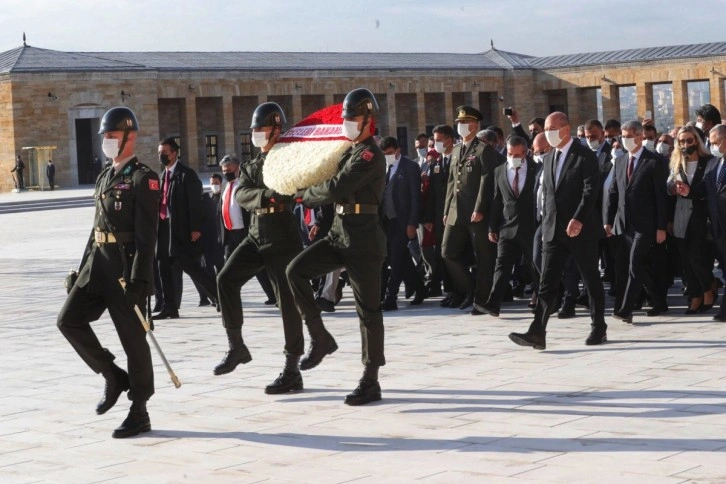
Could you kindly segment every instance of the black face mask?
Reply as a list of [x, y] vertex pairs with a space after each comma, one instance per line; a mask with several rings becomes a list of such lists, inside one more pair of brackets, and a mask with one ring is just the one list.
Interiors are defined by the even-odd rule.
[[236, 173], [232, 172], [226, 172], [228, 173], [224, 173], [224, 176], [227, 181], [230, 182], [234, 181], [237, 177], [236, 178]]
[[692, 154], [697, 151], [697, 147], [695, 144], [687, 147], [680, 148], [681, 153], [685, 156], [688, 156]]
[[168, 155], [164, 154], [165, 153], [160, 153], [159, 155], [159, 159], [160, 163], [164, 166], [166, 166], [168, 165], [170, 161]]

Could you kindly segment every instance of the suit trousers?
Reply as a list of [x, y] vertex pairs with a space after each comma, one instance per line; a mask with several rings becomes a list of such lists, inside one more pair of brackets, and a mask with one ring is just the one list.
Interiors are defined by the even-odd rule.
[[576, 302], [580, 295], [579, 285], [581, 278], [579, 271], [572, 255], [570, 255], [566, 260], [563, 272], [564, 297], [563, 308], [575, 308]]
[[154, 376], [150, 350], [146, 338], [146, 332], [133, 309], [129, 304], [120, 285], [113, 280], [93, 288], [103, 290], [103, 294], [89, 294], [86, 287], [76, 285], [72, 288], [58, 317], [57, 324], [60, 331], [88, 366], [96, 373], [101, 373], [110, 369], [115, 356], [102, 346], [90, 324], [100, 318], [107, 308], [127, 357], [127, 362], [130, 386], [129, 400], [147, 400], [154, 394]]
[[[229, 231], [223, 228], [226, 232], [225, 240], [223, 248], [224, 254], [224, 261], [228, 260], [231, 255], [234, 251], [242, 242], [245, 238], [248, 231], [246, 229], [242, 229]], [[275, 292], [266, 269], [262, 268], [255, 276], [269, 301], [276, 301]]]
[[519, 260], [524, 259], [524, 265], [523, 269], [529, 273], [534, 281], [537, 273], [534, 268], [534, 263], [532, 259], [533, 249], [533, 238], [528, 234], [518, 235], [512, 239], [499, 239], [497, 246], [497, 256], [492, 290], [487, 303], [499, 309], [508, 284], [513, 265]]
[[611, 284], [614, 288], [615, 293], [613, 306], [616, 310], [622, 307], [627, 286], [629, 270], [629, 251], [625, 239], [623, 235], [614, 235], [606, 239], [610, 247], [613, 254], [614, 265], [613, 270], [613, 280]]
[[[174, 284], [174, 303], [173, 308], [178, 311], [181, 303], [183, 288], [183, 272], [179, 264], [175, 263], [171, 266], [172, 274], [172, 284]], [[159, 258], [157, 253], [154, 263], [154, 294], [156, 307], [164, 307], [164, 296], [159, 267]]]
[[619, 311], [630, 315], [644, 286], [655, 308], [664, 307], [666, 303], [662, 298], [654, 279], [648, 262], [648, 258], [650, 253], [656, 244], [654, 235], [646, 235], [638, 233], [624, 234], [624, 239], [629, 255], [629, 264], [628, 279], [623, 303]]
[[222, 270], [217, 277], [217, 287], [222, 318], [224, 327], [228, 329], [237, 329], [243, 327], [243, 312], [240, 292], [242, 287], [253, 277], [266, 267], [276, 296], [282, 317], [285, 340], [285, 354], [294, 355], [302, 355], [304, 351], [304, 338], [302, 328], [302, 322], [295, 306], [288, 282], [285, 275], [286, 267], [301, 250], [274, 251], [270, 250], [261, 251], [253, 240], [247, 237], [234, 251], [227, 260]]
[[[482, 305], [487, 301], [491, 292], [496, 256], [496, 244], [490, 242], [488, 238], [488, 228], [486, 222], [482, 221], [477, 223], [457, 223], [453, 225], [447, 224], [444, 231], [442, 253], [456, 290], [466, 293], [474, 292], [475, 303]], [[475, 282], [464, 261], [468, 258], [464, 253], [468, 242], [471, 242], [477, 267]]]
[[417, 270], [413, 262], [412, 256], [409, 249], [409, 240], [406, 233], [406, 222], [397, 218], [392, 219], [385, 219], [388, 255], [388, 260], [391, 270], [387, 281], [385, 297], [386, 300], [395, 301], [399, 291], [401, 282], [405, 281], [407, 287], [416, 291], [422, 294], [424, 290], [424, 283], [421, 275]]
[[604, 291], [598, 267], [598, 239], [585, 239], [571, 238], [563, 233], [556, 236], [550, 241], [543, 241], [542, 258], [542, 267], [537, 305], [534, 320], [529, 331], [540, 333], [545, 332], [549, 317], [554, 310], [559, 287], [567, 257], [571, 254], [588, 290], [592, 328], [604, 330], [607, 328], [604, 317]]
[[[714, 243], [717, 254], [717, 258], [721, 261], [726, 261], [726, 235], [723, 235], [715, 240]], [[719, 316], [726, 317], [726, 290], [724, 290], [722, 297], [718, 314]]]
[[384, 328], [380, 302], [381, 284], [381, 268], [383, 261], [369, 256], [332, 245], [326, 236], [301, 252], [288, 266], [287, 275], [299, 313], [308, 324], [321, 321], [321, 311], [315, 303], [309, 280], [343, 267], [346, 269], [355, 300], [361, 334], [362, 360], [363, 364], [382, 366], [386, 363], [384, 353]]

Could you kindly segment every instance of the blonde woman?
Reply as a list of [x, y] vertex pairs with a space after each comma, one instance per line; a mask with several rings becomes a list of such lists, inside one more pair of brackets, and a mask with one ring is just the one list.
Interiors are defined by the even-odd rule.
[[677, 242], [690, 302], [685, 314], [689, 315], [710, 310], [713, 306], [717, 291], [716, 281], [713, 275], [713, 262], [714, 258], [710, 245], [707, 241], [707, 206], [705, 198], [694, 197], [694, 188], [703, 182], [706, 167], [712, 156], [705, 147], [696, 128], [691, 126], [684, 126], [677, 131], [676, 146], [672, 154], [670, 163], [671, 173], [668, 182], [669, 193], [677, 196], [674, 218], [673, 233]]

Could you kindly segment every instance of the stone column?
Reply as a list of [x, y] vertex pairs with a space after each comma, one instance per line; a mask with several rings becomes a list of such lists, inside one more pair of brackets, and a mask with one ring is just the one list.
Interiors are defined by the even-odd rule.
[[419, 133], [426, 133], [426, 119], [425, 100], [425, 96], [424, 92], [420, 91], [416, 93], [417, 111], [417, 132], [412, 136], [416, 136]]
[[302, 100], [300, 94], [292, 94], [292, 122], [288, 122], [288, 127], [291, 127], [302, 119]]
[[331, 106], [334, 104], [335, 104], [334, 99], [334, 94], [332, 93], [326, 93], [325, 96], [325, 100], [324, 102], [326, 107]]
[[725, 97], [724, 84], [724, 78], [713, 74], [713, 76], [710, 80], [710, 92], [711, 104], [715, 106], [718, 109], [722, 116], [722, 120], [726, 118], [726, 107], [724, 104]]
[[184, 137], [186, 140], [186, 149], [182, 155], [186, 160], [189, 166], [199, 171], [203, 164], [200, 158], [200, 149], [198, 132], [196, 106], [196, 96], [187, 96], [185, 99], [185, 117], [186, 123]]
[[584, 124], [583, 115], [581, 111], [580, 94], [580, 88], [567, 88], [567, 114], [572, 132], [575, 136], [577, 126], [583, 124]]
[[688, 107], [689, 107], [688, 97], [687, 82], [686, 80], [676, 80], [672, 82], [673, 98], [673, 105], [674, 111], [673, 116], [674, 122], [674, 126], [683, 126], [689, 119]]
[[221, 159], [226, 154], [232, 152], [238, 152], [238, 148], [234, 125], [233, 102], [233, 97], [229, 95], [222, 96], [223, 124], [222, 130], [224, 135], [224, 153], [218, 153], [218, 159]]
[[397, 128], [396, 105], [396, 98], [394, 90], [389, 90], [387, 94], [388, 124], [389, 134], [387, 135], [395, 137], [397, 136]]
[[450, 90], [446, 90], [444, 93], [444, 119], [446, 120], [445, 124], [451, 125], [455, 116], [453, 111], [454, 109], [453, 105], [452, 94]]
[[603, 81], [601, 88], [603, 111], [603, 118], [602, 120], [603, 124], [610, 119], [614, 119], [619, 120], [621, 116], [620, 113], [620, 106], [619, 85], [605, 81]]
[[[641, 120], [645, 118], [648, 111], [650, 112], [650, 116], [652, 119], [654, 110], [653, 105], [653, 91], [651, 83], [640, 82], [636, 84], [636, 92], [637, 108], [636, 117]], [[621, 120], [625, 122], [629, 120]]]

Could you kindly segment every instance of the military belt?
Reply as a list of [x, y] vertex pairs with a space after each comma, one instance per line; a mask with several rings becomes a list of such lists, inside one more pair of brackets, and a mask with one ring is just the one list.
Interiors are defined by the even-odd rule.
[[359, 204], [335, 204], [335, 211], [340, 215], [347, 215], [370, 214], [378, 214], [379, 210], [379, 206], [370, 204]]
[[119, 242], [123, 243], [134, 242], [134, 232], [117, 232], [115, 233], [96, 230], [94, 233], [94, 238], [95, 242], [99, 245]]
[[292, 210], [290, 206], [282, 203], [272, 205], [262, 208], [255, 208], [255, 214], [259, 216], [260, 215], [265, 215], [278, 213]]

